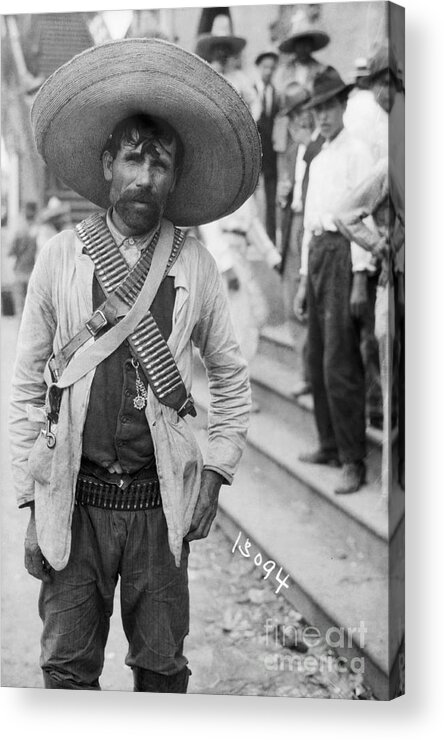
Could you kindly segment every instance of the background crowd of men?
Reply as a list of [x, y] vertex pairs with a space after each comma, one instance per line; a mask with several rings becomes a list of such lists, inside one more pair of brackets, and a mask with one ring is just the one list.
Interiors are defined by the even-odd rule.
[[[292, 395], [312, 394], [320, 447], [301, 456], [303, 462], [341, 467], [341, 478], [335, 492], [343, 495], [357, 491], [366, 481], [366, 427], [368, 423], [391, 436], [392, 427], [399, 425], [400, 441], [399, 482], [404, 486], [403, 428], [403, 345], [404, 168], [403, 147], [404, 88], [402, 71], [386, 40], [381, 40], [366, 58], [357, 59], [351, 82], [344, 81], [336, 69], [317, 60], [314, 53], [330, 44], [329, 34], [296, 14], [290, 33], [276, 49], [265, 49], [255, 59], [256, 75], [253, 81], [242, 70], [241, 53], [247, 42], [234, 34], [228, 17], [215, 17], [211, 32], [200, 35], [196, 50], [235, 86], [251, 109], [261, 135], [263, 158], [261, 181], [248, 215], [219, 225], [219, 239], [214, 228], [200, 231], [202, 238], [215, 257], [221, 272], [226, 274], [233, 305], [232, 316], [241, 346], [250, 361], [258, 343], [246, 341], [245, 319], [234, 292], [242, 289], [242, 270], [238, 270], [239, 282], [232, 278], [240, 255], [248, 256], [247, 246], [253, 242], [269, 265], [280, 272], [285, 313], [290, 328], [298, 321], [308, 328], [300, 359], [301, 371]], [[400, 144], [391, 155], [389, 178], [388, 115], [396, 117]], [[263, 312], [257, 310], [259, 290], [252, 290], [253, 274], [247, 272], [251, 300], [249, 315], [263, 321]], [[231, 262], [222, 248], [215, 243], [223, 243], [236, 256]], [[264, 229], [251, 230], [259, 212]]]

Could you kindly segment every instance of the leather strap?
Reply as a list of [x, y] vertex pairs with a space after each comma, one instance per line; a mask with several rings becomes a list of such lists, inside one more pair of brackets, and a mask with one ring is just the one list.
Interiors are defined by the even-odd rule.
[[69, 387], [92, 370], [118, 348], [122, 343], [135, 329], [151, 305], [157, 292], [164, 275], [170, 255], [174, 236], [174, 226], [167, 220], [163, 218], [160, 236], [154, 252], [150, 270], [141, 290], [131, 309], [125, 308], [127, 312], [120, 321], [98, 339], [85, 351], [73, 358], [63, 372], [56, 385], [60, 389]]

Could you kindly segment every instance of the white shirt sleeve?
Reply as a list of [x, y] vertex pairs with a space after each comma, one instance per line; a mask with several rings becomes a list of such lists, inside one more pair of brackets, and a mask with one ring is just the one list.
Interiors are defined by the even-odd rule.
[[[360, 141], [356, 151], [350, 161], [350, 187], [353, 189], [371, 174], [373, 161], [370, 149]], [[355, 272], [367, 271], [372, 273], [376, 270], [373, 260], [371, 252], [364, 249], [354, 242], [351, 242], [351, 251], [352, 271]], [[372, 221], [370, 216], [366, 221], [370, 228]]]

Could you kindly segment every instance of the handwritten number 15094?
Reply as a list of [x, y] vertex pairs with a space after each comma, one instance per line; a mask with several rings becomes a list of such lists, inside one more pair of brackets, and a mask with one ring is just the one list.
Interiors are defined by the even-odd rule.
[[[275, 561], [271, 560], [266, 560], [264, 563], [264, 558], [260, 552], [257, 552], [253, 559], [254, 562], [257, 567], [262, 567], [265, 573], [264, 580], [270, 577], [277, 565]], [[241, 544], [242, 532], [240, 531], [232, 549], [232, 554], [237, 549], [244, 558], [249, 558], [253, 556], [250, 552], [252, 544], [247, 536], [243, 544]], [[278, 585], [275, 594], [279, 593], [282, 587], [288, 588], [289, 586], [287, 582], [288, 574], [283, 578], [281, 577], [282, 569], [280, 566], [274, 577]]]

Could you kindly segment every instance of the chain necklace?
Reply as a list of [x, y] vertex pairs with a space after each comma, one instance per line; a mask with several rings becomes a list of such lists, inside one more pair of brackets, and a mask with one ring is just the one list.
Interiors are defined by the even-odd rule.
[[139, 368], [139, 363], [134, 357], [131, 360], [133, 366], [135, 370], [136, 378], [136, 389], [137, 395], [134, 397], [133, 402], [134, 407], [138, 410], [142, 410], [146, 406], [147, 402], [148, 395], [147, 390], [144, 385], [141, 379], [138, 368]]

